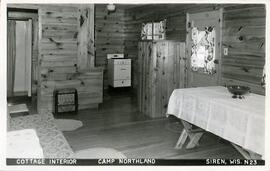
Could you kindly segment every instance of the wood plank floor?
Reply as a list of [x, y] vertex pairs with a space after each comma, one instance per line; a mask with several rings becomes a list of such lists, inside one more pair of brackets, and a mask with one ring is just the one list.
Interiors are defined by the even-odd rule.
[[230, 143], [212, 134], [208, 133], [203, 136], [200, 142], [200, 146], [194, 149], [190, 150], [183, 149], [179, 150], [174, 149], [174, 146], [179, 136], [183, 126], [174, 118], [167, 118], [151, 119], [138, 112], [137, 103], [134, 97], [131, 95], [122, 94], [117, 96], [107, 96], [104, 100], [103, 104], [100, 105], [99, 109], [94, 109], [82, 110], [76, 115], [58, 115], [57, 118], [62, 118], [77, 119], [83, 121], [83, 127], [80, 128], [74, 131], [64, 132], [64, 135], [74, 151], [97, 147], [106, 147], [113, 148], [120, 151], [129, 158], [149, 158], [172, 159], [193, 159], [216, 158], [243, 158], [230, 144]]

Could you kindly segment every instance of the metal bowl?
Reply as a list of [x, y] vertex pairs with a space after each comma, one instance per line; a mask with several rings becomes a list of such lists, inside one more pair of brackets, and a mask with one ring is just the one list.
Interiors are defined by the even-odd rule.
[[228, 91], [231, 93], [235, 96], [242, 96], [246, 94], [250, 91], [250, 88], [246, 86], [234, 85], [230, 85], [228, 86], [227, 87]]

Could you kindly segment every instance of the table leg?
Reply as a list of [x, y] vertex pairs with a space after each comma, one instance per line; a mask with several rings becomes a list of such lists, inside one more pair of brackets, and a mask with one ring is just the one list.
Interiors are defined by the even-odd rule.
[[197, 129], [193, 129], [191, 124], [185, 121], [181, 120], [182, 123], [184, 127], [178, 140], [175, 146], [175, 149], [182, 149], [188, 137], [189, 137], [189, 141], [185, 148], [187, 149], [191, 149], [199, 145], [198, 144], [198, 143], [204, 132], [205, 131], [199, 128]]
[[179, 138], [175, 146], [175, 149], [182, 149], [183, 146], [186, 141], [187, 137], [188, 137], [188, 133], [187, 133], [186, 129], [183, 129]]
[[240, 154], [246, 159], [260, 159], [262, 158], [261, 155], [258, 154], [248, 150], [244, 149], [241, 147], [233, 143], [231, 143]]
[[186, 149], [191, 149], [199, 145], [199, 141], [203, 134], [203, 132], [199, 132], [197, 133], [193, 133], [189, 135], [190, 139], [189, 143], [187, 144]]

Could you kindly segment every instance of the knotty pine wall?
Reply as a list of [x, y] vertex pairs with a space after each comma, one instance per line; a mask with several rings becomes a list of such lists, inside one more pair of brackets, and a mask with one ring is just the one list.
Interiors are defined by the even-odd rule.
[[224, 8], [224, 16], [223, 43], [223, 47], [228, 47], [228, 55], [226, 56], [222, 55], [222, 82], [225, 84], [242, 84], [250, 86], [253, 91], [260, 94], [264, 94], [264, 90], [260, 86], [262, 73], [265, 62], [265, 23], [266, 11], [264, 5], [251, 5], [249, 6], [244, 6], [242, 8], [235, 6]]
[[[222, 83], [232, 82], [250, 85], [254, 91], [260, 93], [264, 93], [260, 86], [260, 79], [265, 59], [265, 5], [220, 5], [214, 4], [210, 5], [204, 4], [205, 5], [193, 4], [147, 5], [137, 6], [133, 8], [117, 8], [115, 12], [109, 14], [106, 9], [106, 5], [97, 4], [95, 7], [95, 35], [94, 39], [96, 52], [94, 52], [93, 43], [85, 41], [81, 45], [78, 42], [78, 53], [82, 53], [81, 57], [85, 57], [79, 62], [83, 65], [86, 57], [92, 61], [95, 53], [95, 66], [104, 66], [104, 87], [107, 88], [107, 62], [106, 57], [107, 53], [124, 53], [126, 57], [132, 59], [132, 84], [135, 89], [137, 87], [138, 49], [138, 42], [140, 39], [140, 31], [142, 22], [157, 21], [167, 19], [167, 39], [184, 42], [186, 38], [186, 12], [193, 13], [220, 9], [222, 7], [224, 8], [223, 13], [224, 17], [223, 24], [223, 46], [229, 48], [229, 56], [222, 56]], [[53, 71], [59, 73], [56, 75], [47, 76], [56, 79], [70, 79], [70, 73], [75, 73], [77, 68], [73, 66], [79, 63], [72, 58], [73, 51], [66, 56], [68, 60], [61, 58], [57, 58], [65, 60], [61, 65], [66, 64], [70, 66], [55, 67]], [[69, 50], [76, 48], [71, 42], [64, 45], [60, 45], [58, 51]], [[85, 10], [81, 6], [77, 8], [77, 25], [79, 25], [80, 15], [86, 16]], [[68, 32], [75, 36], [75, 24], [72, 30], [61, 32], [56, 34], [63, 34]], [[39, 5], [24, 5], [25, 8], [30, 8], [39, 9]], [[47, 62], [44, 61], [43, 66], [48, 64], [57, 65], [57, 61], [49, 62], [49, 56]], [[45, 34], [52, 34], [48, 29], [54, 27], [47, 22], [48, 27]], [[63, 24], [62, 29], [66, 30], [65, 25], [69, 22], [62, 18]], [[44, 47], [50, 48], [49, 39], [44, 42]], [[87, 30], [87, 25], [81, 29], [77, 27], [78, 31]], [[88, 35], [91, 41], [94, 35]], [[92, 48], [91, 52], [84, 51]], [[86, 23], [93, 22], [89, 19]], [[78, 12], [81, 8], [81, 13]], [[55, 16], [56, 18], [62, 16]]]
[[106, 89], [108, 86], [107, 60], [107, 54], [112, 53], [124, 53], [125, 41], [124, 43], [126, 33], [125, 32], [125, 21], [126, 19], [124, 10], [120, 8], [116, 8], [116, 11], [112, 12], [108, 12], [107, 8], [106, 7], [107, 4], [99, 4], [95, 5], [95, 40], [96, 54], [95, 63], [97, 67], [103, 67], [104, 69], [104, 88]]
[[88, 70], [95, 67], [95, 47], [94, 42], [95, 44], [94, 37], [94, 20], [95, 16], [94, 11], [94, 5], [92, 4], [90, 5], [78, 5], [78, 18], [79, 22], [78, 33], [78, 70], [82, 72]]
[[39, 52], [41, 73], [38, 97], [38, 111], [47, 110], [52, 111], [53, 101], [53, 90], [61, 88], [76, 88], [78, 93], [78, 104], [79, 109], [97, 107], [98, 104], [102, 102], [103, 96], [103, 71], [94, 67], [94, 5], [79, 5], [77, 6], [55, 6], [43, 7], [39, 9], [39, 20], [41, 33], [40, 34]]
[[96, 107], [98, 103], [102, 103], [103, 91], [103, 74], [102, 70], [94, 67], [94, 4], [69, 5], [59, 4], [52, 5], [46, 4], [42, 5], [32, 4], [13, 4], [9, 6], [15, 8], [34, 9], [38, 10], [38, 39], [38, 60], [37, 64], [38, 70], [38, 86], [37, 90], [38, 112], [43, 114], [43, 111], [53, 111], [53, 93], [54, 89], [63, 88], [76, 88], [78, 92], [79, 109], [82, 109], [92, 107]]
[[[135, 42], [140, 39], [140, 35], [141, 23], [152, 21], [159, 21], [167, 18], [167, 39], [169, 40], [186, 41], [186, 13], [194, 13], [215, 10], [223, 8], [223, 12], [222, 45], [229, 48], [229, 52], [227, 56], [222, 55], [221, 66], [222, 64], [221, 77], [221, 84], [242, 84], [250, 86], [255, 93], [264, 94], [264, 90], [261, 88], [260, 83], [262, 73], [265, 60], [265, 15], [266, 11], [264, 5], [256, 4], [245, 5], [243, 4], [236, 4], [232, 5], [228, 4], [223, 5], [213, 4], [210, 5], [206, 4], [185, 4], [163, 5], [152, 4], [134, 8], [126, 11], [125, 15], [131, 19], [125, 23], [127, 27], [128, 25], [129, 31], [126, 33], [129, 34], [130, 40], [124, 40], [130, 42], [134, 42], [125, 46], [125, 53], [129, 56], [133, 56], [134, 67], [135, 71], [137, 67], [137, 45]], [[134, 83], [136, 87], [136, 77]]]
[[77, 12], [77, 8], [73, 7], [53, 6], [41, 6], [39, 9], [39, 27], [40, 31], [39, 36], [39, 68], [40, 70], [38, 92], [38, 112], [41, 113], [45, 110], [53, 111], [53, 92], [55, 88], [66, 88], [68, 84], [67, 80], [71, 80], [73, 76], [77, 71], [77, 54], [78, 48], [77, 44], [78, 28]]

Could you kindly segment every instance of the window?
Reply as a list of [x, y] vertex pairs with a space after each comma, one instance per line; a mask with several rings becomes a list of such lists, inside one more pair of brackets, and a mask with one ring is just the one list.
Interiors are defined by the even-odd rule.
[[199, 71], [208, 74], [215, 74], [216, 72], [215, 65], [214, 60], [215, 62], [215, 36], [216, 36], [214, 27], [206, 27], [205, 30], [201, 31], [199, 30], [195, 27], [192, 28], [192, 32], [191, 57], [191, 67], [193, 71]]
[[164, 40], [165, 38], [165, 32], [166, 24], [166, 20], [162, 20], [164, 21], [156, 22], [151, 22], [144, 24], [144, 23], [142, 24], [141, 37], [142, 40]]

